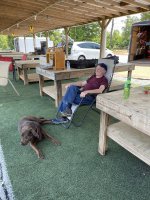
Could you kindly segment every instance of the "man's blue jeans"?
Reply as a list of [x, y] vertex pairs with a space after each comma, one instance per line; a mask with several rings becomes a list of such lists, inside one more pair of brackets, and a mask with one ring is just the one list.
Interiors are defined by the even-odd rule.
[[87, 96], [83, 98], [80, 97], [80, 92], [81, 94], [80, 87], [72, 85], [69, 87], [68, 88], [65, 94], [60, 103], [58, 110], [58, 112], [62, 112], [64, 111], [73, 104], [73, 103], [78, 105], [81, 101], [82, 99], [82, 103], [80, 104], [84, 105], [88, 105], [91, 104], [95, 97], [91, 96]]

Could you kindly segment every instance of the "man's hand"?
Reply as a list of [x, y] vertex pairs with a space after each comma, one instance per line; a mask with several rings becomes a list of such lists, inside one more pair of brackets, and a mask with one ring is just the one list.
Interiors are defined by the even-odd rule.
[[80, 97], [82, 97], [82, 98], [86, 96], [88, 93], [88, 91], [83, 91], [82, 93], [81, 91]]

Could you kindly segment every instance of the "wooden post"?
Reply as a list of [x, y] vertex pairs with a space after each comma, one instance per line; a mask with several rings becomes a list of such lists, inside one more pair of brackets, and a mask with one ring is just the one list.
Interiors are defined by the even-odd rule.
[[65, 28], [63, 29], [65, 29], [66, 43], [66, 50], [65, 48], [66, 52], [66, 59], [68, 59], [68, 38], [69, 28], [67, 27]]
[[34, 51], [35, 53], [36, 45], [36, 37], [35, 39], [36, 34], [34, 32], [33, 35], [33, 41]]
[[39, 86], [40, 92], [40, 96], [43, 96], [44, 94], [43, 90], [44, 84], [44, 76], [43, 76], [39, 74]]
[[56, 93], [55, 102], [55, 106], [58, 107], [62, 98], [62, 87], [61, 80], [54, 80], [54, 87], [57, 92]]
[[106, 113], [102, 111], [101, 110], [100, 123], [99, 140], [99, 145], [98, 150], [101, 155], [105, 155], [106, 148], [107, 144], [107, 128], [109, 119], [109, 115]]
[[26, 49], [26, 37], [24, 35], [24, 41], [25, 53], [27, 52]]
[[111, 20], [111, 19], [108, 20], [104, 19], [101, 21], [99, 21], [99, 24], [101, 28], [101, 42], [100, 46], [101, 44], [100, 49], [100, 58], [104, 58], [105, 56], [106, 42], [106, 35], [107, 27]]
[[46, 31], [46, 52], [48, 49], [48, 43], [49, 33], [50, 32]]

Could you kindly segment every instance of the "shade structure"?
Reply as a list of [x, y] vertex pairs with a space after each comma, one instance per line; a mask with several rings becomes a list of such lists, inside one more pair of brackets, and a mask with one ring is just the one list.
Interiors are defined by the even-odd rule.
[[143, 12], [150, 11], [150, 0], [89, 0], [37, 0], [39, 1], [33, 0], [1, 0], [0, 5], [0, 30], [1, 34], [12, 35], [12, 32], [16, 36], [30, 35], [30, 29], [31, 25], [34, 29], [35, 33], [44, 31], [51, 30], [79, 25], [97, 21], [100, 21], [104, 19], [110, 19], [116, 17], [124, 16]]

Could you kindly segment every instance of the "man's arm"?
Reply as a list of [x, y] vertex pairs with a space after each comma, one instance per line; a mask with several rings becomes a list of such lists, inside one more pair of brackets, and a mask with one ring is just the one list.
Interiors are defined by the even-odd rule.
[[79, 87], [83, 87], [87, 82], [88, 81], [77, 81], [79, 82], [70, 83], [65, 86], [66, 89], [72, 85], [79, 86]]
[[90, 90], [85, 91], [81, 92], [80, 97], [84, 97], [88, 94], [98, 94], [102, 93], [105, 89], [105, 86], [103, 85], [101, 85], [98, 89]]

